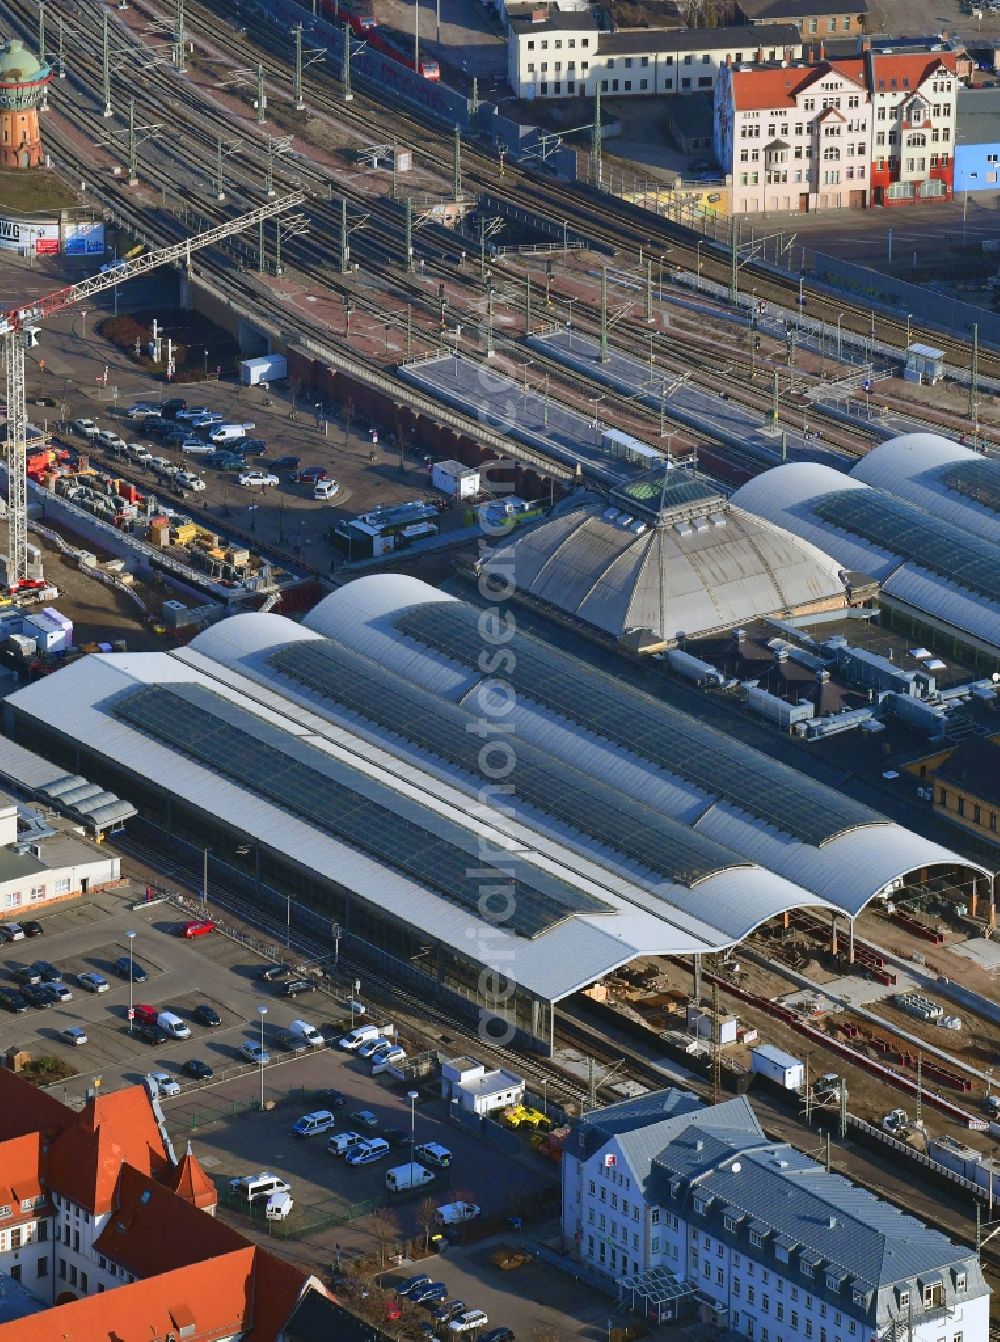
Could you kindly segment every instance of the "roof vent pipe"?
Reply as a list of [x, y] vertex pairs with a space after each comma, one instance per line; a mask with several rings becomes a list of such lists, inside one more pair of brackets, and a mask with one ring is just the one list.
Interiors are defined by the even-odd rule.
[[704, 1147], [704, 1143], [702, 1139], [697, 1139], [695, 1145], [695, 1151], [699, 1152], [703, 1151]]
[[835, 1215], [830, 1215], [828, 1219], [828, 1226], [831, 1230], [836, 1229], [838, 1224], [837, 1219]]

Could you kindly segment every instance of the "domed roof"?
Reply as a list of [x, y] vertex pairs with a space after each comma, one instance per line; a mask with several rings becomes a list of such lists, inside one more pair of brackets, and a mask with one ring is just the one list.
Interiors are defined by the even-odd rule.
[[0, 52], [0, 81], [5, 83], [16, 82], [30, 83], [45, 75], [47, 68], [28, 50], [23, 41], [16, 39], [10, 39]]

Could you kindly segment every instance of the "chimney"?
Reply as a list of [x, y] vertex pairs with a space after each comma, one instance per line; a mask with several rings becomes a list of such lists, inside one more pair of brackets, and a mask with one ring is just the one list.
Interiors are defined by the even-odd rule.
[[726, 58], [726, 67], [732, 67], [732, 58], [731, 53], [727, 53]]
[[820, 41], [819, 46], [819, 57], [820, 61], [825, 60], [825, 43], [822, 41]]
[[756, 63], [762, 64], [764, 59], [762, 47], [758, 47], [756, 53]]

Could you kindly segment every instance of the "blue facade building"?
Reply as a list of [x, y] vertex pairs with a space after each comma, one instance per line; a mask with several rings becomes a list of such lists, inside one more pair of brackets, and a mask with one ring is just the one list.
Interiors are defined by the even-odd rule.
[[954, 157], [955, 176], [954, 191], [956, 196], [964, 192], [1000, 190], [1000, 88], [960, 89], [957, 99], [956, 143]]

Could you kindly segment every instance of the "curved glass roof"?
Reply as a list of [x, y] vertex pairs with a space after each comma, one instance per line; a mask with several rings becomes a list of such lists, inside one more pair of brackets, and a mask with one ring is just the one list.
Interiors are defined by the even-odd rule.
[[1000, 602], [1000, 548], [905, 502], [874, 490], [850, 489], [827, 494], [815, 500], [811, 506], [817, 517], [888, 552], [899, 556], [995, 602]]
[[976, 460], [957, 462], [944, 468], [939, 475], [940, 480], [951, 489], [1000, 513], [1000, 461], [986, 458], [977, 458]]
[[[688, 885], [725, 868], [750, 865], [747, 860], [674, 820], [619, 793], [597, 779], [577, 771], [518, 738], [515, 767], [506, 781], [525, 802], [640, 864], [666, 880]], [[475, 715], [408, 683], [353, 651], [319, 639], [289, 644], [268, 656], [269, 665], [320, 694], [475, 777], [481, 778], [481, 738], [474, 733]]]
[[[694, 718], [559, 654], [536, 640], [515, 633], [510, 641], [512, 669], [504, 675], [516, 693], [639, 756], [704, 792], [709, 800], [726, 801], [784, 833], [809, 844], [820, 845], [843, 831], [861, 825], [888, 823], [878, 813], [784, 765], [712, 730]], [[479, 612], [461, 602], [443, 602], [406, 609], [393, 620], [398, 630], [458, 664], [478, 670], [478, 658], [484, 645], [478, 630]]]
[[[504, 908], [503, 925], [521, 936], [536, 937], [572, 915], [609, 913], [613, 910], [601, 900], [508, 853], [502, 870], [367, 795], [374, 783], [347, 764], [198, 684], [177, 684], [144, 686], [120, 696], [112, 706], [113, 716], [342, 841], [368, 853], [484, 919], [490, 916], [482, 901], [494, 892]], [[384, 792], [387, 804], [393, 795], [375, 781], [373, 789]]]

